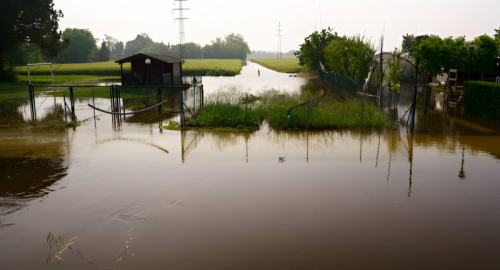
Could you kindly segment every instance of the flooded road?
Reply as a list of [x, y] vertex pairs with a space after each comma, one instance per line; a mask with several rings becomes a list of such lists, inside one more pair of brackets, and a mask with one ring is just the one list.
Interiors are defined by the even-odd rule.
[[[440, 110], [438, 93], [424, 105], [418, 107], [416, 135], [409, 134], [405, 128], [362, 131], [286, 132], [272, 130], [265, 124], [253, 134], [204, 131], [172, 131], [160, 129], [158, 124], [138, 124], [124, 121], [120, 129], [113, 128], [112, 117], [100, 114], [96, 121], [92, 118], [75, 129], [0, 128], [0, 269], [91, 269], [108, 267], [123, 269], [499, 269], [498, 245], [500, 238], [500, 133], [497, 126], [474, 118], [454, 119]], [[79, 237], [60, 255], [64, 262], [53, 261], [57, 247], [46, 244], [49, 233], [63, 237], [67, 244], [72, 237]], [[80, 119], [94, 115], [82, 105]], [[96, 103], [104, 107], [110, 100], [96, 98]], [[76, 104], [85, 104], [89, 100], [81, 99]], [[478, 130], [477, 125], [492, 131]]]

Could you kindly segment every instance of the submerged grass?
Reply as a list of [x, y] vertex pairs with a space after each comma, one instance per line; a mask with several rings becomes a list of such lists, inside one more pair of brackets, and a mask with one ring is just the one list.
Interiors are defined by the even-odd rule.
[[201, 111], [197, 115], [196, 120], [191, 120], [186, 123], [190, 126], [208, 128], [227, 128], [242, 131], [253, 131], [257, 129], [262, 122], [263, 118], [262, 112], [259, 108], [255, 108], [251, 103], [254, 99], [248, 98], [248, 99], [239, 92], [233, 89], [228, 91], [220, 91], [216, 93], [208, 95], [205, 99], [205, 104]]
[[[332, 97], [315, 95], [305, 93], [299, 94], [281, 94], [276, 91], [268, 91], [257, 97], [247, 96], [240, 92], [232, 91], [214, 93], [208, 96], [206, 104], [199, 113], [196, 120], [192, 120], [187, 123], [188, 126], [195, 126], [219, 128], [225, 127], [251, 131], [256, 129], [263, 121], [267, 121], [272, 128], [280, 130], [302, 130], [306, 129], [319, 130], [340, 129], [362, 127], [384, 127], [388, 121], [388, 117], [375, 106], [366, 102], [363, 105], [361, 100], [353, 97], [343, 96]], [[248, 108], [245, 101], [248, 100]], [[360, 116], [363, 109], [363, 117]]]

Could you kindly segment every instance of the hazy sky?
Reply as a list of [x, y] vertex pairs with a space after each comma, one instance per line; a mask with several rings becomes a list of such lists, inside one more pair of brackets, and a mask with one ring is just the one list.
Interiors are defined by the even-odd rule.
[[[401, 36], [407, 33], [414, 34], [435, 34], [443, 37], [465, 35], [468, 40], [483, 34], [494, 35], [494, 29], [500, 28], [500, 0], [346, 0], [342, 1], [326, 0], [257, 0], [250, 1], [235, 0], [188, 0], [182, 4], [191, 10], [185, 11], [185, 17], [189, 18], [185, 23], [185, 41], [204, 45], [218, 37], [222, 37], [232, 32], [242, 34], [252, 50], [277, 51], [276, 25], [280, 22], [284, 25], [282, 44], [282, 51], [296, 50], [306, 37], [316, 29], [331, 27], [340, 34], [352, 35], [359, 33], [369, 37], [378, 48], [380, 35], [384, 32], [385, 38], [384, 50], [388, 51], [401, 44]], [[147, 33], [155, 42], [178, 43], [178, 23], [173, 20], [178, 15], [171, 12], [174, 7], [174, 0], [54, 0], [56, 9], [61, 9], [65, 16], [60, 22], [60, 29], [71, 28], [87, 28], [98, 38], [103, 38], [106, 33], [124, 42], [135, 38], [138, 33]]]

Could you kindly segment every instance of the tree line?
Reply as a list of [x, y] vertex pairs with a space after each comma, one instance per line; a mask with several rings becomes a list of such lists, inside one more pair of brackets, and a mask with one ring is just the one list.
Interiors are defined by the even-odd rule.
[[[500, 28], [495, 30], [495, 36], [482, 35], [470, 41], [465, 40], [465, 36], [453, 38], [449, 37], [443, 39], [438, 36], [430, 35], [415, 36], [406, 34], [403, 38], [401, 48], [394, 48], [393, 57], [389, 61], [390, 70], [385, 78], [390, 86], [397, 90], [399, 82], [396, 78], [401, 77], [398, 63], [404, 53], [409, 54], [413, 59], [413, 64], [418, 65], [419, 70], [433, 75], [447, 72], [451, 69], [470, 69], [481, 70], [490, 75], [493, 71], [496, 58], [500, 56]], [[300, 50], [294, 54], [299, 60], [300, 65], [312, 71], [323, 70], [341, 75], [354, 81], [364, 81], [367, 77], [371, 66], [374, 62], [373, 58], [375, 53], [373, 44], [367, 39], [360, 35], [348, 36], [340, 36], [330, 28], [316, 31], [304, 39], [304, 43], [300, 45]]]
[[[61, 39], [68, 41], [68, 46], [63, 48], [56, 56], [45, 54], [43, 50], [36, 44], [22, 42], [9, 49], [7, 59], [11, 65], [18, 66], [33, 63], [41, 62], [45, 60], [57, 63], [78, 63], [101, 62], [112, 60], [116, 60], [139, 53], [167, 55], [174, 57], [179, 57], [179, 45], [174, 45], [166, 44], [162, 42], [155, 42], [145, 33], [137, 35], [136, 38], [125, 43], [107, 35], [102, 40], [95, 38], [89, 29], [85, 29], [67, 28], [61, 34]], [[218, 38], [210, 44], [208, 44], [203, 47], [195, 43], [187, 43], [183, 45], [182, 59], [238, 59], [245, 60], [250, 52], [248, 44], [241, 35], [232, 33], [222, 38]]]

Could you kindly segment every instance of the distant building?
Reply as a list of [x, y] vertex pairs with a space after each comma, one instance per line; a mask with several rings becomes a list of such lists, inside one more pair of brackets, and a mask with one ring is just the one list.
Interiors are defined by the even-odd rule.
[[[158, 85], [165, 86], [182, 86], [182, 60], [180, 59], [164, 55], [148, 54], [139, 53], [114, 62], [121, 64], [121, 79], [122, 85], [148, 86], [154, 86]], [[131, 72], [123, 74], [123, 63], [127, 63], [131, 62]]]

